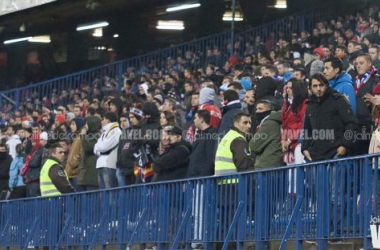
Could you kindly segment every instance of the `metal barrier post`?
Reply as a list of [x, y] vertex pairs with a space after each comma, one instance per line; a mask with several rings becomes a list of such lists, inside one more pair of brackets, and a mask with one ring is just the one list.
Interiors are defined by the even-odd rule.
[[[304, 189], [305, 191], [305, 172], [304, 168], [308, 168], [306, 167], [297, 167], [297, 178], [296, 189], [297, 197], [302, 197], [303, 200], [305, 196]], [[299, 209], [296, 226], [296, 240], [295, 242], [296, 250], [301, 250], [302, 248], [303, 225], [302, 220], [302, 215], [303, 217], [302, 210], [302, 205]]]
[[264, 204], [266, 204], [265, 198], [264, 179], [263, 172], [258, 172], [256, 181], [255, 190], [255, 228], [254, 232], [255, 248], [258, 249], [265, 249], [266, 247], [266, 242], [263, 241], [265, 233], [263, 232], [264, 224], [268, 222], [265, 221], [265, 213], [266, 213], [265, 209]]
[[369, 232], [372, 212], [372, 205], [373, 207], [372, 200], [372, 174], [373, 170], [372, 169], [372, 165], [368, 156], [364, 158], [363, 167], [363, 202], [359, 203], [365, 207], [360, 208], [364, 213], [364, 224], [363, 241], [364, 249], [370, 249], [372, 248], [371, 237], [370, 230]]
[[317, 249], [322, 250], [327, 249], [328, 244], [327, 243], [327, 239], [325, 234], [326, 230], [326, 226], [328, 228], [329, 219], [330, 217], [328, 213], [327, 214], [328, 208], [328, 198], [329, 200], [328, 191], [328, 174], [327, 167], [323, 164], [317, 165], [316, 186], [316, 190], [319, 190], [316, 194], [317, 206], [317, 223], [316, 227], [317, 237]]
[[239, 177], [238, 190], [238, 197], [239, 205], [241, 201], [243, 206], [243, 207], [237, 227], [237, 249], [242, 250], [243, 250], [244, 246], [244, 242], [246, 239], [247, 218], [247, 194], [248, 190], [247, 181], [247, 175], [240, 175]]

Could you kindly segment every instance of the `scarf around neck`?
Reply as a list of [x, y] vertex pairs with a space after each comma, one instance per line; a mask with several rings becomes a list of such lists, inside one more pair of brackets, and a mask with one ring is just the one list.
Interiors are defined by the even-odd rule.
[[377, 73], [376, 68], [372, 65], [370, 69], [361, 76], [358, 76], [355, 83], [354, 87], [355, 91], [356, 94], [360, 88], [364, 86], [366, 82], [370, 79], [370, 77], [376, 74]]

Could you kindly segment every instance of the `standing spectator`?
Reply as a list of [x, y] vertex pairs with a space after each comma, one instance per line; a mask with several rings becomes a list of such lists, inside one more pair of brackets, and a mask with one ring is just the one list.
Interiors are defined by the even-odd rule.
[[292, 79], [288, 82], [286, 92], [285, 99], [282, 110], [282, 135], [281, 140], [282, 152], [284, 153], [284, 157], [283, 162], [288, 165], [295, 164], [302, 164], [304, 159], [303, 155], [301, 151], [301, 147], [300, 138], [303, 126], [304, 118], [307, 106], [308, 91], [304, 82], [294, 79]]
[[80, 132], [85, 123], [83, 118], [79, 117], [75, 117], [70, 123], [70, 127], [73, 139], [72, 145], [71, 145], [69, 153], [68, 152], [67, 162], [65, 166], [65, 170], [72, 186], [78, 191], [82, 191], [77, 187], [77, 181], [76, 179], [78, 175], [79, 171], [79, 167], [81, 159], [81, 157], [83, 153], [82, 144], [80, 138]]
[[249, 114], [242, 111], [235, 114], [233, 122], [233, 127], [229, 131], [222, 139], [218, 146], [216, 153], [215, 160], [215, 175], [219, 175], [239, 172], [241, 171], [252, 170], [254, 162], [251, 156], [247, 139], [249, 133], [251, 128], [251, 119]]
[[82, 128], [80, 134], [80, 138], [82, 145], [83, 152], [82, 150], [81, 160], [79, 168], [79, 172], [77, 178], [77, 184], [80, 188], [80, 190], [88, 191], [98, 189], [98, 185], [96, 169], [96, 165], [98, 156], [94, 154], [93, 150], [96, 143], [100, 135], [101, 124], [101, 120], [98, 116], [90, 115], [85, 118], [86, 124]]
[[98, 181], [100, 189], [106, 189], [114, 187], [117, 185], [116, 178], [116, 172], [117, 150], [119, 143], [120, 136], [122, 133], [119, 127], [118, 118], [116, 114], [112, 112], [108, 112], [104, 114], [102, 122], [102, 133], [100, 137], [94, 147], [94, 154], [100, 157], [97, 160], [96, 166], [98, 174]]
[[165, 133], [164, 136], [168, 136], [169, 146], [165, 151], [165, 152], [157, 157], [154, 161], [154, 170], [157, 175], [156, 181], [162, 181], [180, 179], [185, 178], [188, 169], [192, 147], [189, 142], [184, 140], [182, 134], [183, 133], [182, 129], [177, 126], [168, 126], [163, 129]]
[[211, 118], [210, 125], [216, 129], [218, 129], [222, 116], [220, 111], [214, 104], [215, 94], [215, 90], [211, 88], [205, 87], [200, 90], [199, 99], [199, 105], [200, 103], [198, 110], [203, 110], [201, 109], [207, 110], [210, 112]]
[[254, 168], [258, 169], [281, 166], [282, 164], [281, 138], [281, 111], [272, 112], [273, 106], [271, 102], [266, 100], [261, 100], [256, 103], [256, 113], [257, 121], [258, 125], [256, 129], [256, 133], [250, 142], [250, 148], [255, 155]]
[[22, 198], [26, 197], [26, 187], [20, 174], [25, 162], [25, 153], [22, 144], [18, 144], [16, 147], [17, 156], [16, 157], [12, 162], [10, 166], [9, 179], [9, 188], [11, 192], [9, 199], [15, 199]]
[[54, 196], [69, 193], [75, 192], [74, 188], [70, 184], [69, 180], [61, 164], [61, 162], [64, 156], [64, 150], [58, 142], [50, 146], [49, 153], [49, 158], [45, 161], [41, 170], [40, 177], [41, 186], [40, 187], [41, 192], [41, 196]]
[[39, 140], [39, 144], [36, 143], [37, 148], [39, 146], [38, 150], [33, 153], [35, 154], [32, 155], [28, 164], [29, 168], [25, 176], [25, 178], [27, 181], [26, 185], [27, 187], [27, 197], [35, 197], [40, 196], [40, 183], [39, 178], [41, 169], [46, 156], [48, 151], [46, 147], [47, 147], [48, 139], [48, 135], [46, 132], [42, 132], [39, 137], [40, 141]]
[[[317, 74], [311, 77], [309, 85], [312, 93], [308, 105], [305, 117], [304, 126], [304, 131], [305, 137], [302, 142], [302, 151], [306, 161], [315, 161], [331, 159], [335, 157], [342, 157], [347, 155], [352, 146], [354, 138], [346, 138], [347, 131], [351, 131], [353, 135], [357, 125], [357, 122], [355, 116], [350, 106], [341, 94], [329, 87], [329, 84], [326, 78], [321, 74]], [[312, 135], [316, 135], [314, 131], [318, 131], [321, 136], [320, 138], [313, 138]], [[328, 134], [330, 135], [329, 140], [325, 138]], [[322, 137], [322, 132], [326, 136]]]
[[6, 144], [0, 143], [0, 195], [0, 199], [4, 199], [8, 197], [8, 190], [9, 190], [8, 186], [10, 177], [9, 175], [10, 171], [10, 167], [13, 159], [12, 158], [8, 152], [8, 147]]
[[286, 62], [282, 61], [277, 64], [278, 74], [278, 75], [282, 77], [284, 82], [286, 83], [292, 76], [293, 71], [292, 71], [288, 62]]
[[[371, 57], [367, 54], [361, 54], [356, 59], [356, 66], [358, 73], [354, 86], [356, 97], [356, 115], [359, 126], [359, 129], [362, 134], [372, 134], [372, 123], [371, 108], [371, 104], [368, 100], [364, 98], [366, 94], [373, 94], [373, 90], [376, 85], [380, 82], [378, 74], [376, 69], [372, 64]], [[370, 138], [363, 137], [356, 141], [355, 147], [356, 151], [354, 154], [357, 155], [367, 154], [370, 140]]]
[[197, 127], [196, 139], [193, 145], [193, 150], [190, 159], [189, 167], [186, 176], [187, 178], [194, 177], [206, 176], [214, 174], [214, 163], [216, 147], [217, 137], [217, 132], [210, 124], [211, 117], [209, 111], [205, 110], [200, 110], [196, 112], [194, 122], [196, 129]]
[[218, 131], [218, 136], [220, 141], [223, 137], [229, 130], [233, 125], [233, 119], [234, 115], [242, 109], [242, 106], [240, 102], [238, 93], [236, 91], [232, 90], [228, 90], [224, 92], [224, 97], [222, 118]]
[[333, 57], [326, 60], [324, 66], [324, 72], [323, 72], [325, 77], [329, 82], [331, 88], [337, 91], [346, 97], [354, 113], [356, 112], [356, 105], [355, 92], [352, 81], [350, 75], [343, 71], [343, 62], [338, 58]]
[[5, 132], [4, 135], [8, 136], [6, 137], [8, 138], [6, 143], [9, 149], [9, 155], [11, 155], [13, 159], [16, 157], [16, 145], [20, 144], [21, 142], [20, 138], [17, 134], [17, 130], [18, 130], [16, 126], [8, 126], [8, 127]]

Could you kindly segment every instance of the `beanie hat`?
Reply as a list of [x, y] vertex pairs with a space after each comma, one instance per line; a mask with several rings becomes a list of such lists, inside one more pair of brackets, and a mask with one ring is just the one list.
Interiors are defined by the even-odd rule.
[[75, 118], [75, 114], [72, 112], [68, 112], [67, 115], [70, 119], [71, 120]]
[[153, 100], [154, 101], [158, 103], [160, 105], [162, 105], [163, 101], [163, 98], [161, 94], [156, 94], [158, 95], [154, 95]]
[[316, 60], [311, 63], [310, 72], [310, 76], [311, 76], [318, 72], [323, 72], [324, 66], [324, 65], [323, 61], [319, 60]]
[[58, 115], [57, 114], [56, 119], [59, 123], [60, 124], [64, 123], [65, 121], [65, 116], [63, 115]]
[[250, 90], [252, 87], [251, 79], [248, 77], [242, 77], [244, 78], [240, 79], [240, 82], [244, 89], [246, 90]]
[[209, 88], [205, 87], [207, 88], [202, 88], [200, 92], [199, 99], [199, 104], [201, 105], [206, 103], [210, 103], [210, 101], [213, 105], [215, 96], [215, 90], [211, 88]]
[[47, 132], [42, 132], [40, 135], [40, 139], [47, 140], [48, 140], [48, 136]]
[[114, 98], [110, 100], [109, 103], [110, 104], [112, 104], [116, 106], [118, 114], [122, 113], [122, 108], [123, 104], [121, 99], [119, 98]]
[[380, 84], [377, 84], [374, 88], [372, 92], [373, 92], [374, 95], [380, 95]]
[[325, 56], [325, 54], [322, 48], [315, 48], [313, 51], [313, 53], [316, 53], [320, 55], [322, 60]]
[[144, 115], [142, 109], [141, 111], [142, 105], [143, 104], [139, 103], [135, 106], [137, 107], [133, 107], [130, 109], [130, 113], [134, 115], [139, 121], [143, 116]]
[[71, 122], [75, 122], [77, 130], [78, 131], [80, 131], [83, 126], [84, 126], [85, 122], [83, 118], [79, 117], [75, 117]]

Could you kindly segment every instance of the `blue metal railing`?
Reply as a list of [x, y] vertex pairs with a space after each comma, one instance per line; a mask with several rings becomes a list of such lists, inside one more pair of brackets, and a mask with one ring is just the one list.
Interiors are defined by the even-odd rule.
[[373, 217], [379, 216], [380, 206], [378, 187], [379, 173], [378, 154], [284, 167], [240, 173], [232, 175], [137, 185], [121, 188], [83, 193], [79, 193], [57, 197], [28, 199], [0, 202], [0, 246], [7, 247], [20, 246], [24, 248], [42, 246], [57, 247], [119, 245], [123, 250], [127, 246], [150, 243], [155, 244], [160, 249], [171, 247], [176, 250], [180, 244], [187, 246], [192, 243], [203, 243], [205, 249], [212, 249], [214, 243], [219, 243], [225, 249], [230, 244], [236, 244], [236, 249], [243, 249], [243, 242], [255, 242], [257, 249], [264, 249], [268, 242], [282, 240], [281, 250], [290, 239], [296, 242], [296, 249], [302, 249], [302, 242], [306, 240], [317, 241], [317, 249], [327, 249], [328, 240], [361, 239], [365, 250], [371, 248], [370, 223]]
[[[124, 78], [123, 74], [132, 68], [141, 72], [148, 63], [152, 63], [159, 70], [165, 68], [168, 58], [176, 58], [180, 57], [185, 58], [186, 52], [190, 51], [194, 56], [194, 61], [193, 65], [196, 69], [204, 66], [211, 61], [206, 55], [208, 49], [218, 48], [221, 53], [221, 60], [219, 60], [219, 64], [224, 62], [230, 54], [228, 43], [231, 44], [231, 39], [230, 32], [225, 32], [173, 46], [143, 55], [124, 60], [68, 75], [49, 80], [23, 87], [0, 92], [0, 111], [5, 100], [14, 102], [16, 108], [29, 99], [34, 100], [38, 98], [40, 100], [44, 97], [51, 97], [55, 90], [59, 93], [63, 90], [79, 89], [84, 84], [92, 84], [96, 82], [104, 83], [104, 78], [108, 77], [117, 85], [117, 89], [120, 90], [123, 84]], [[291, 31], [300, 31], [314, 27], [316, 22], [327, 18], [334, 15], [330, 13], [318, 14], [311, 14], [304, 12], [299, 14], [294, 15], [253, 28], [241, 33], [237, 34], [235, 41], [240, 42], [240, 53], [243, 54], [245, 43], [249, 41], [254, 45], [254, 39], [259, 36], [264, 43], [271, 33], [274, 33], [277, 39], [281, 32], [289, 36]]]

